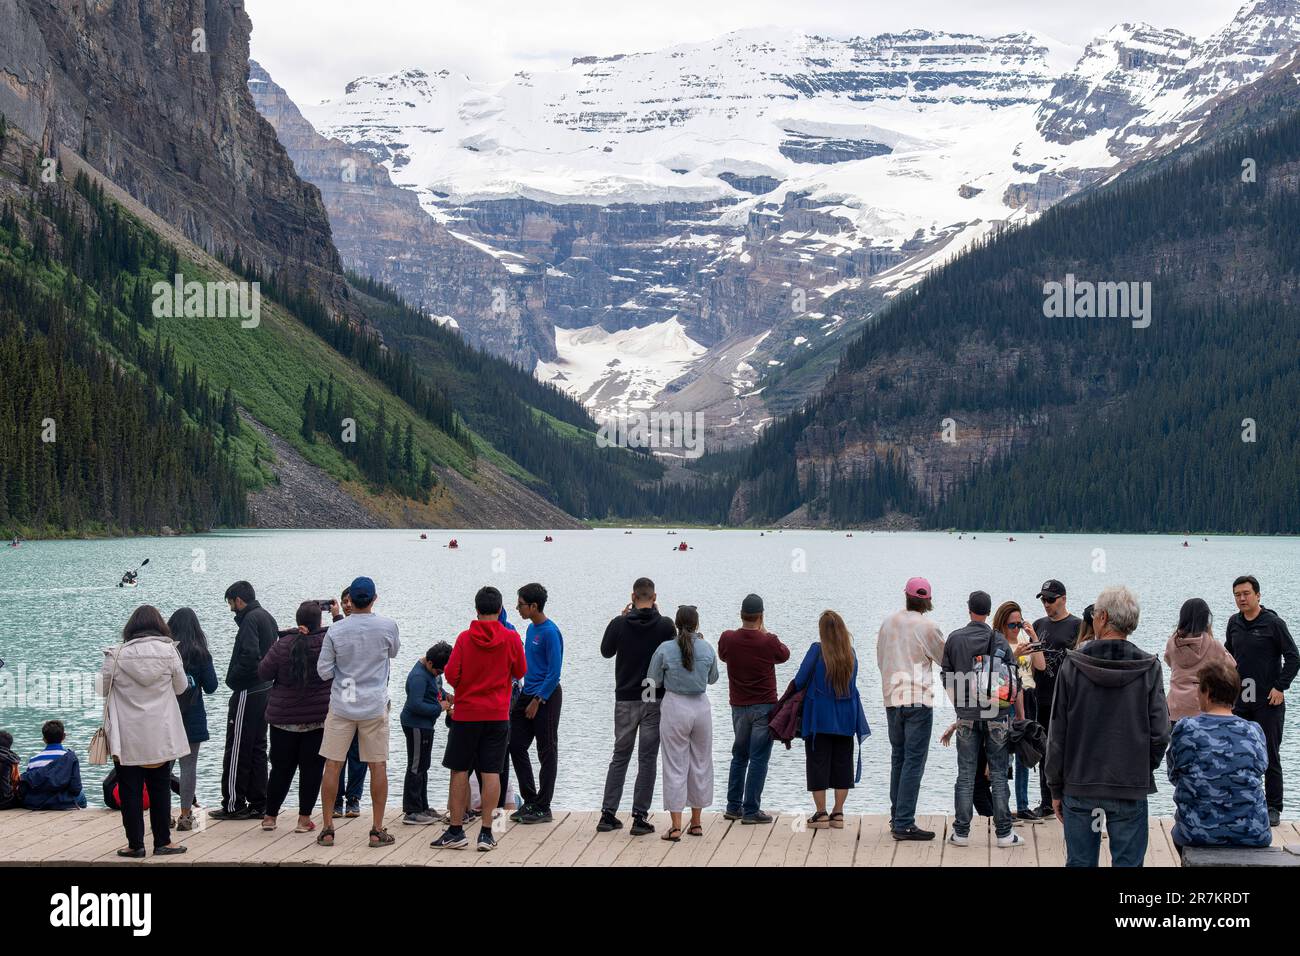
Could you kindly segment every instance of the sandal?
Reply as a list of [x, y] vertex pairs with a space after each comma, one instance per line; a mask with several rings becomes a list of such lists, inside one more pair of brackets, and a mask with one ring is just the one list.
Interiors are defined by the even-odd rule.
[[676, 827], [672, 827], [664, 833], [664, 835], [660, 838], [665, 841], [676, 842], [680, 841], [682, 831], [681, 828]]
[[335, 829], [331, 826], [323, 829], [318, 835], [316, 839], [316, 843], [321, 846], [328, 847], [334, 847]]
[[261, 830], [266, 831], [273, 831], [277, 828], [277, 823], [273, 817], [269, 823], [264, 819], [261, 824]]
[[395, 838], [384, 828], [378, 829], [371, 829], [369, 835], [369, 846], [375, 848], [390, 845], [395, 842]]
[[807, 826], [812, 829], [825, 829], [830, 827], [830, 817], [824, 810], [815, 812], [807, 821]]
[[295, 833], [302, 833], [311, 832], [316, 829], [316, 824], [312, 821], [308, 821], [307, 825], [299, 825], [295, 827]]
[[830, 813], [829, 819], [830, 825], [833, 828], [841, 829], [845, 828], [845, 821], [844, 814], [841, 812]]
[[687, 835], [695, 837], [702, 837], [703, 833], [702, 824], [692, 824], [687, 829]]

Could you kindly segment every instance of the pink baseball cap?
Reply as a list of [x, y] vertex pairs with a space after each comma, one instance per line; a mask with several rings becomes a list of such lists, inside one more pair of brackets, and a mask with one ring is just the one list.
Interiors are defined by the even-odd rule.
[[932, 592], [930, 582], [926, 579], [922, 577], [913, 577], [908, 580], [905, 587], [905, 594], [910, 597], [926, 599], [932, 598]]

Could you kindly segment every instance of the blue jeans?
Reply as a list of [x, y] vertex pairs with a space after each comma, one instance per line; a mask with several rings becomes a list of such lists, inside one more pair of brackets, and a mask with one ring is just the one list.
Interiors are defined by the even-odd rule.
[[734, 736], [727, 794], [727, 812], [751, 816], [759, 812], [773, 741], [769, 732], [768, 719], [774, 705], [770, 704], [732, 706], [732, 716]]
[[903, 831], [915, 826], [915, 815], [921, 783], [927, 760], [933, 721], [933, 708], [922, 704], [886, 707], [888, 733], [891, 749], [890, 799], [891, 805], [890, 826], [893, 831]]
[[986, 751], [993, 808], [993, 817], [996, 835], [1002, 837], [1009, 835], [1012, 829], [1007, 778], [1007, 763], [1009, 755], [1009, 722], [1004, 718], [991, 720], [975, 719], [959, 719], [956, 734], [958, 773], [955, 788], [955, 815], [953, 830], [958, 836], [968, 836], [973, 813], [973, 799], [981, 739]]
[[340, 768], [336, 805], [341, 807], [345, 798], [348, 802], [359, 803], [362, 796], [368, 765], [359, 758], [359, 738], [354, 734], [344, 767]]
[[1098, 867], [1103, 821], [1109, 839], [1112, 867], [1142, 867], [1148, 844], [1148, 808], [1146, 798], [1130, 800], [1087, 798], [1064, 795], [1062, 802], [1067, 859], [1067, 867]]
[[1030, 768], [1024, 764], [1019, 756], [1014, 756], [1014, 767], [1016, 806], [1017, 812], [1022, 812], [1029, 809], [1029, 786]]

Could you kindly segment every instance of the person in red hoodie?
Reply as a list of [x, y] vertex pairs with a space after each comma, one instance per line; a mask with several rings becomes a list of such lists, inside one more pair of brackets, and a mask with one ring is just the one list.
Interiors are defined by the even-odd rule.
[[[498, 621], [503, 599], [496, 587], [482, 587], [475, 597], [476, 620], [457, 637], [442, 678], [455, 689], [454, 705], [448, 715], [449, 733], [443, 764], [451, 773], [449, 792], [449, 828], [429, 845], [435, 848], [461, 849], [469, 845], [462, 824], [469, 801], [469, 772], [477, 770], [481, 774], [482, 807], [496, 807], [500, 788], [500, 769], [505, 761], [508, 738], [512, 682], [523, 677], [527, 669], [524, 649], [518, 634]], [[496, 842], [491, 832], [492, 818], [485, 812], [477, 840], [478, 851], [495, 850]]]

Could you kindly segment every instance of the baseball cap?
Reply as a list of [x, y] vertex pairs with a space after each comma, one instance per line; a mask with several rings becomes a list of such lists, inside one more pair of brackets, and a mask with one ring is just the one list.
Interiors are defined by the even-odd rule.
[[968, 600], [968, 610], [972, 613], [978, 615], [986, 615], [990, 613], [992, 606], [991, 598], [989, 594], [981, 590], [977, 590], [970, 593]]
[[932, 589], [929, 581], [922, 577], [912, 577], [906, 582], [905, 591], [906, 596], [925, 599], [932, 599]]
[[365, 605], [372, 601], [376, 595], [376, 589], [373, 580], [368, 577], [361, 576], [354, 579], [349, 588], [350, 596], [354, 603]]
[[1066, 589], [1063, 583], [1054, 579], [1049, 579], [1043, 583], [1036, 598], [1040, 599], [1047, 596], [1053, 599], [1066, 595]]
[[764, 613], [764, 604], [762, 599], [759, 595], [751, 593], [743, 599], [741, 607], [741, 615], [759, 615]]

